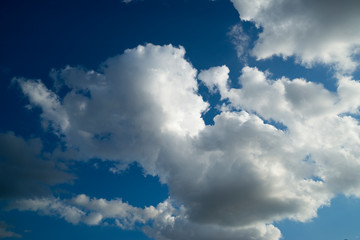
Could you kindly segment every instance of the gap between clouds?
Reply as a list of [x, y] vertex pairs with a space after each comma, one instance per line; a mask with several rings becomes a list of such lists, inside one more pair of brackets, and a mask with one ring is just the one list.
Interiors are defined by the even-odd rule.
[[[128, 164], [136, 161], [142, 166], [146, 174], [157, 175], [161, 182], [169, 186], [170, 195], [169, 199], [155, 207], [140, 209], [118, 200], [90, 199], [83, 194], [71, 200], [48, 198], [36, 198], [24, 200], [16, 207], [21, 210], [31, 210], [61, 217], [72, 223], [103, 224], [108, 217], [126, 228], [133, 226], [136, 222], [142, 224], [142, 230], [150, 236], [159, 239], [216, 239], [228, 237], [228, 239], [279, 239], [282, 233], [271, 223], [285, 219], [305, 222], [315, 217], [318, 208], [329, 204], [332, 197], [340, 193], [360, 197], [359, 156], [360, 130], [357, 119], [350, 115], [358, 115], [360, 83], [348, 77], [339, 76], [337, 92], [329, 92], [320, 84], [308, 82], [304, 79], [271, 79], [264, 73], [255, 68], [245, 67], [239, 79], [242, 89], [230, 88], [228, 77], [229, 69], [225, 66], [211, 68], [200, 72], [198, 78], [212, 93], [219, 92], [222, 99], [227, 100], [214, 120], [214, 125], [205, 125], [201, 115], [210, 107], [198, 93], [197, 70], [184, 58], [185, 48], [170, 45], [162, 46], [148, 45], [126, 50], [123, 54], [107, 60], [96, 71], [70, 67], [60, 70], [53, 70], [51, 74], [60, 90], [62, 84], [71, 90], [61, 99], [54, 90], [47, 89], [40, 80], [15, 79], [29, 100], [32, 107], [41, 107], [44, 128], [55, 132], [66, 145], [67, 155], [74, 159], [98, 158]], [[285, 131], [263, 121], [278, 121], [287, 127]], [[108, 215], [112, 207], [120, 209], [118, 215]], [[158, 217], [164, 204], [168, 207], [163, 211], [166, 216]]]

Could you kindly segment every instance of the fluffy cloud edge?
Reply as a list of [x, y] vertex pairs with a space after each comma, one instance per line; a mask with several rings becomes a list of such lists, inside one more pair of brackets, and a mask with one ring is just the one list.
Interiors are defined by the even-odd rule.
[[[67, 129], [58, 123], [58, 129], [67, 144], [81, 150], [82, 158], [96, 157], [127, 163], [137, 160], [148, 174], [158, 175], [161, 181], [170, 186], [170, 196], [184, 206], [177, 215], [167, 218], [175, 220], [176, 229], [167, 224], [152, 218], [153, 224], [166, 230], [159, 235], [149, 226], [144, 226], [147, 232], [159, 239], [176, 239], [181, 225], [194, 230], [186, 238], [206, 239], [209, 232], [220, 233], [232, 228], [230, 239], [248, 238], [252, 236], [258, 239], [278, 239], [282, 234], [270, 223], [288, 218], [297, 221], [307, 221], [316, 216], [318, 208], [328, 204], [333, 196], [340, 193], [359, 196], [358, 181], [350, 182], [360, 168], [356, 161], [360, 153], [353, 147], [359, 140], [359, 131], [358, 121], [346, 113], [358, 113], [358, 106], [353, 105], [353, 99], [360, 89], [358, 81], [347, 78], [340, 78], [338, 93], [331, 93], [320, 84], [309, 82], [303, 79], [269, 79], [267, 75], [256, 68], [244, 67], [239, 79], [242, 89], [230, 88], [228, 84], [229, 69], [225, 66], [211, 68], [200, 73], [198, 77], [212, 93], [219, 91], [222, 99], [227, 101], [213, 126], [205, 126], [201, 116], [208, 106], [198, 94], [197, 71], [184, 57], [186, 51], [181, 47], [177, 48], [170, 45], [160, 46], [148, 45], [126, 50], [124, 54], [108, 60], [104, 63], [104, 69], [99, 73], [69, 67], [56, 73], [70, 89], [69, 93], [60, 101], [56, 94], [37, 81], [30, 81], [29, 85], [43, 93], [41, 100], [31, 96], [25, 80], [18, 81], [32, 104], [51, 113], [42, 115], [45, 121], [61, 121], [57, 114], [63, 111], [69, 122]], [[61, 200], [53, 200], [42, 208], [29, 208], [36, 211], [46, 211], [74, 223], [99, 224], [104, 216], [103, 210], [95, 212], [89, 207], [101, 201], [109, 205], [112, 200], [92, 199], [83, 195], [72, 201], [82, 202], [85, 211], [73, 205], [67, 205]], [[134, 221], [147, 222], [141, 213], [137, 220], [115, 221], [120, 226], [132, 225]], [[272, 119], [281, 123], [288, 129], [284, 130], [269, 123]], [[145, 212], [125, 204], [130, 212]], [[50, 96], [52, 107], [43, 103]], [[356, 133], [350, 136], [344, 135], [349, 129]], [[169, 211], [180, 211], [170, 204]], [[119, 219], [127, 219], [126, 212]], [[344, 163], [342, 167], [337, 166], [340, 161]], [[68, 215], [58, 209], [69, 211]], [[344, 174], [350, 177], [343, 179]]]
[[254, 1], [238, 0], [232, 0], [233, 5], [239, 13], [241, 20], [254, 22], [257, 27], [262, 29], [259, 35], [259, 39], [255, 43], [252, 53], [258, 60], [263, 59], [267, 59], [274, 55], [286, 58], [292, 56], [296, 56], [297, 62], [306, 67], [311, 67], [317, 63], [333, 66], [336, 72], [344, 74], [351, 74], [358, 66], [358, 62], [354, 57], [359, 55], [360, 47], [359, 42], [360, 36], [360, 32], [355, 30], [359, 19], [358, 10], [360, 6], [358, 2], [353, 0], [347, 0], [341, 3], [341, 7], [337, 1], [312, 1], [304, 0], [291, 2], [274, 0], [269, 1], [259, 0]]
[[[113, 226], [118, 227], [124, 230], [132, 230], [137, 229], [142, 231], [150, 237], [163, 240], [168, 239], [217, 239], [224, 236], [228, 239], [244, 240], [250, 237], [255, 237], [262, 240], [275, 240], [281, 238], [281, 233], [277, 228], [270, 224], [258, 224], [251, 226], [241, 228], [237, 227], [222, 228], [215, 225], [200, 225], [189, 221], [185, 214], [185, 211], [182, 205], [178, 205], [169, 199], [160, 203], [155, 207], [151, 206], [142, 208], [134, 207], [124, 202], [120, 199], [107, 200], [102, 198], [91, 198], [84, 194], [80, 194], [70, 199], [49, 198], [23, 199], [15, 201], [7, 210], [34, 211], [46, 215], [61, 218], [70, 223], [75, 225], [80, 224], [85, 224], [90, 226], [99, 225]], [[189, 231], [183, 231], [185, 227]]]

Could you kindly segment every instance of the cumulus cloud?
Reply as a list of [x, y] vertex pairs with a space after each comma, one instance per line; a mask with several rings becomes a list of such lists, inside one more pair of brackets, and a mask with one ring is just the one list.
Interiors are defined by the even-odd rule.
[[65, 200], [61, 200], [57, 198], [43, 198], [23, 199], [13, 202], [8, 208], [9, 210], [15, 208], [22, 211], [27, 210], [36, 211], [45, 215], [56, 216], [74, 224], [83, 223], [90, 225], [95, 225], [104, 224], [108, 219], [116, 220], [116, 224], [123, 229], [132, 229], [136, 223], [145, 223], [148, 219], [152, 218], [157, 214], [157, 210], [153, 206], [142, 209], [131, 206], [120, 199], [117, 199], [108, 201], [104, 199], [91, 199], [87, 196], [82, 194], [71, 199]]
[[239, 13], [242, 20], [253, 21], [257, 26], [263, 28], [252, 52], [258, 59], [264, 59], [276, 55], [284, 57], [284, 58], [295, 55], [298, 61], [305, 66], [309, 67], [316, 63], [322, 63], [334, 65], [341, 72], [352, 72], [359, 64], [353, 59], [359, 53], [360, 47], [360, 32], [358, 27], [360, 4], [358, 0], [347, 0], [343, 1], [329, 0], [314, 1], [308, 0], [292, 1], [270, 0], [258, 0], [254, 1], [240, 0], [231, 0]]
[[[264, 73], [255, 68], [245, 67], [238, 81], [242, 85], [242, 89], [226, 89], [222, 87], [226, 81], [228, 71], [227, 67], [216, 67], [200, 74], [205, 82], [220, 92], [222, 98], [230, 100], [228, 107], [255, 113], [265, 120], [277, 122], [286, 127], [286, 139], [283, 145], [288, 149], [294, 144], [295, 155], [312, 162], [312, 174], [324, 180], [324, 185], [333, 193], [344, 193], [359, 196], [359, 179], [354, 176], [354, 171], [359, 171], [357, 161], [360, 156], [356, 146], [359, 142], [360, 132], [358, 120], [352, 114], [358, 115], [359, 102], [356, 96], [360, 93], [359, 88], [360, 82], [347, 77], [339, 77], [337, 93], [331, 92], [327, 90], [320, 84], [309, 82], [304, 79], [295, 79], [291, 80], [284, 77], [280, 79], [272, 80]], [[208, 72], [222, 72], [216, 80], [206, 77]], [[293, 156], [286, 160], [286, 164], [291, 164], [297, 158]], [[292, 172], [296, 173], [297, 162], [302, 162], [298, 158], [294, 163]], [[283, 156], [286, 151], [282, 150], [278, 152]], [[304, 177], [303, 172], [298, 175]], [[269, 149], [276, 149], [274, 146]]]
[[[62, 127], [63, 118], [52, 117], [53, 115], [43, 114], [43, 118], [53, 123], [64, 135], [68, 148], [78, 149], [79, 154], [85, 159], [95, 157], [111, 160], [122, 160], [126, 162], [131, 162], [138, 159], [148, 159], [142, 163], [148, 165], [153, 164], [160, 150], [159, 145], [163, 134], [178, 136], [194, 136], [206, 126], [201, 118], [202, 112], [206, 110], [208, 106], [197, 93], [196, 70], [184, 58], [185, 51], [182, 47], [176, 48], [170, 45], [162, 47], [149, 44], [128, 50], [122, 55], [109, 59], [103, 63], [99, 72], [89, 71], [82, 69], [68, 67], [62, 70], [52, 72], [53, 77], [72, 89], [62, 100], [62, 104], [58, 106], [59, 101], [52, 101], [52, 110], [58, 109], [61, 117], [65, 116], [69, 123], [66, 128]], [[42, 89], [44, 84], [34, 81], [19, 81], [22, 87], [30, 85], [37, 89]], [[28, 94], [31, 106], [41, 106], [44, 112], [48, 111]]]
[[64, 167], [50, 159], [45, 159], [41, 153], [42, 149], [42, 145], [40, 139], [31, 139], [26, 141], [20, 137], [15, 136], [14, 133], [8, 132], [10, 133], [0, 133], [0, 199], [4, 199], [22, 197], [26, 197], [43, 195], [49, 193], [48, 187], [61, 183], [70, 182], [74, 177], [64, 171]]
[[[360, 103], [356, 98], [360, 92], [360, 83], [348, 77], [339, 77], [337, 92], [330, 92], [321, 85], [301, 79], [270, 79], [268, 75], [255, 68], [245, 67], [239, 79], [240, 89], [229, 88], [228, 79], [229, 69], [225, 66], [211, 68], [200, 73], [198, 77], [212, 93], [219, 92], [224, 103], [213, 125], [206, 126], [201, 116], [209, 106], [198, 93], [197, 72], [185, 58], [185, 51], [182, 47], [166, 46], [147, 45], [127, 50], [121, 55], [105, 61], [97, 72], [71, 67], [52, 72], [53, 78], [64, 83], [70, 90], [62, 100], [38, 81], [18, 81], [32, 105], [41, 107], [44, 113], [50, 110], [46, 105], [41, 104], [23, 87], [29, 85], [51, 95], [54, 114], [42, 114], [43, 119], [54, 125], [68, 149], [78, 152], [77, 157], [85, 159], [94, 157], [117, 161], [123, 166], [136, 160], [144, 169], [145, 173], [159, 176], [160, 181], [169, 186], [170, 198], [156, 207], [136, 208], [119, 200], [89, 199], [85, 194], [70, 200], [31, 200], [29, 207], [22, 208], [53, 214], [73, 223], [100, 224], [107, 219], [113, 219], [120, 227], [127, 228], [140, 224], [144, 232], [157, 239], [279, 239], [282, 233], [271, 223], [284, 219], [307, 221], [316, 216], [318, 208], [329, 204], [332, 197], [339, 193], [360, 196], [359, 160], [360, 128], [357, 120], [351, 114], [357, 114]], [[68, 120], [66, 128], [62, 127], [63, 118], [56, 117], [58, 111]], [[263, 1], [256, 1], [261, 7]]]

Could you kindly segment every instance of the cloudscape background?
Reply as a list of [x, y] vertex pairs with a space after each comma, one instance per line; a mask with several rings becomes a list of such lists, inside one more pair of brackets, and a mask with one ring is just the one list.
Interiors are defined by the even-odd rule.
[[175, 240], [228, 239], [241, 240], [360, 239], [360, 127], [359, 123], [360, 89], [359, 59], [360, 49], [360, 3], [356, 0], [335, 1], [233, 0], [214, 0], [179, 1], [165, 0], [53, 1], [17, 1], [2, 1], [0, 11], [1, 38], [0, 43], [0, 111], [0, 238], [47, 239], [138, 239]]

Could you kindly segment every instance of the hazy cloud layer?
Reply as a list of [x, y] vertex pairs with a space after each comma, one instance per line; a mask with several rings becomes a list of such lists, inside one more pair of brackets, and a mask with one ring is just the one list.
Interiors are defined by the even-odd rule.
[[310, 66], [316, 63], [334, 64], [337, 70], [344, 72], [350, 72], [354, 70], [358, 64], [353, 58], [359, 53], [360, 47], [360, 31], [358, 27], [360, 20], [360, 2], [356, 0], [347, 0], [343, 1], [331, 0], [322, 0], [318, 1], [306, 0], [293, 1], [273, 0], [231, 0], [239, 13], [242, 20], [253, 21], [258, 27], [262, 27], [263, 31], [259, 35], [259, 37], [252, 52], [258, 59], [268, 58], [274, 55], [279, 55], [285, 57], [295, 55], [298, 61], [305, 66]]
[[13, 227], [8, 225], [5, 222], [1, 221], [0, 222], [0, 238], [19, 238], [23, 237], [21, 235], [14, 232], [10, 230]]
[[[31, 105], [42, 107], [42, 120], [53, 125], [75, 158], [84, 159], [96, 157], [126, 164], [136, 161], [142, 166], [147, 174], [158, 175], [161, 182], [169, 185], [170, 199], [156, 206], [140, 209], [118, 200], [90, 199], [83, 194], [71, 200], [51, 199], [29, 199], [19, 205], [22, 210], [32, 210], [59, 216], [72, 223], [101, 224], [108, 218], [116, 220], [120, 227], [129, 228], [139, 223], [145, 233], [158, 239], [259, 239], [276, 240], [281, 237], [280, 231], [271, 224], [275, 221], [285, 219], [306, 221], [316, 216], [318, 207], [329, 204], [331, 198], [338, 193], [360, 196], [359, 158], [360, 128], [356, 119], [349, 114], [358, 115], [360, 83], [350, 78], [339, 78], [337, 92], [330, 92], [321, 85], [301, 79], [271, 79], [264, 73], [255, 68], [245, 67], [239, 79], [242, 89], [231, 89], [228, 84], [229, 69], [225, 66], [211, 68], [200, 73], [198, 77], [212, 93], [219, 91], [222, 99], [227, 100], [214, 120], [214, 125], [206, 127], [201, 116], [209, 105], [198, 94], [197, 71], [184, 58], [185, 50], [181, 47], [147, 45], [127, 50], [121, 55], [105, 61], [98, 72], [69, 67], [51, 73], [57, 82], [63, 82], [71, 91], [61, 100], [54, 91], [45, 88], [40, 81], [18, 80]], [[25, 91], [29, 85], [34, 91]]]
[[70, 182], [74, 177], [65, 172], [62, 166], [51, 159], [45, 159], [42, 153], [42, 144], [40, 139], [31, 139], [26, 141], [10, 132], [11, 133], [0, 133], [0, 200], [5, 199], [23, 197], [35, 197], [50, 193], [48, 187], [60, 183]]

